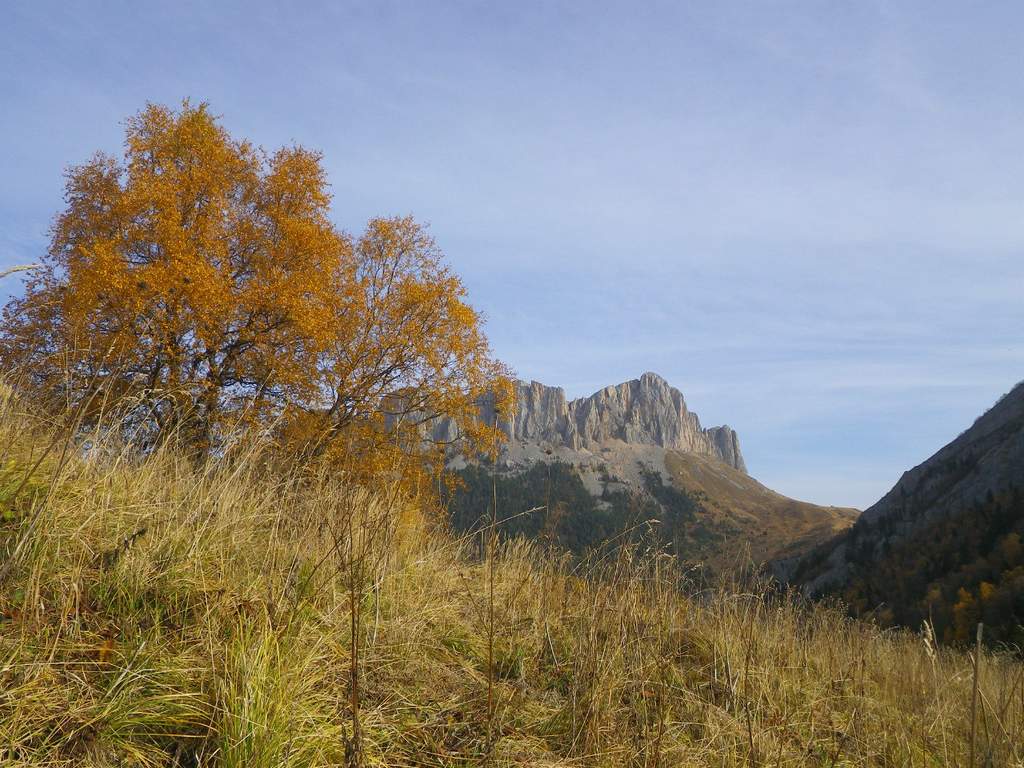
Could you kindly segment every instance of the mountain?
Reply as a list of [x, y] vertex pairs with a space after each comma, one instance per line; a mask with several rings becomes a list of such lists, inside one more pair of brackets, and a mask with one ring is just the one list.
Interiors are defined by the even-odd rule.
[[[746, 470], [736, 433], [728, 425], [703, 429], [698, 416], [688, 410], [682, 394], [656, 373], [647, 372], [638, 379], [605, 388], [588, 397], [568, 401], [563, 388], [547, 386], [538, 382], [517, 382], [515, 386], [515, 415], [501, 423], [509, 439], [503, 454], [505, 464], [528, 464], [555, 453], [564, 460], [585, 460], [614, 443], [649, 446], [698, 454], [719, 459], [742, 472]], [[433, 439], [452, 443], [458, 438], [452, 421], [442, 419], [433, 428]], [[495, 416], [487, 403], [482, 405], [481, 419], [490, 422]]]
[[746, 472], [736, 433], [726, 425], [703, 430], [696, 414], [688, 410], [682, 394], [656, 374], [647, 372], [638, 379], [605, 388], [588, 397], [567, 401], [563, 389], [534, 382], [517, 385], [517, 408], [510, 435], [514, 444], [546, 444], [576, 451], [598, 451], [610, 442], [617, 441], [633, 445], [648, 445], [718, 458], [736, 469]]
[[[689, 410], [681, 392], [655, 373], [645, 373], [638, 379], [605, 388], [587, 397], [568, 401], [563, 389], [534, 382], [517, 384], [515, 413], [502, 425], [509, 437], [497, 462], [499, 509], [511, 514], [542, 506], [544, 511], [505, 524], [506, 533], [548, 537], [579, 552], [622, 535], [623, 530], [643, 531], [682, 559], [704, 564], [709, 570], [723, 570], [746, 556], [758, 562], [802, 553], [848, 527], [856, 515], [856, 510], [822, 507], [790, 499], [768, 489], [748, 475], [737, 435], [729, 426], [703, 428], [697, 415]], [[463, 488], [448, 499], [453, 522], [460, 528], [470, 528], [489, 505], [492, 491], [489, 469], [458, 459], [453, 466], [461, 471]], [[457, 437], [450, 422], [435, 424], [434, 438], [449, 441]], [[485, 407], [481, 417], [490, 420], [494, 414]]]
[[793, 570], [791, 579], [813, 595], [841, 595], [855, 613], [872, 612], [882, 623], [916, 626], [930, 617], [941, 639], [961, 642], [972, 636], [977, 620], [985, 620], [990, 638], [1024, 643], [1024, 547], [1020, 544], [1024, 535], [1024, 381], [997, 402], [966, 431], [921, 464], [906, 472], [885, 496], [864, 512], [851, 529], [806, 557]]

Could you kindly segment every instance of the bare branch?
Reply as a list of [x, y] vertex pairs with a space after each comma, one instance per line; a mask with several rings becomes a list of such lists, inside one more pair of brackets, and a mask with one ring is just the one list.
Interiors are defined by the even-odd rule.
[[40, 264], [30, 264], [28, 265], [21, 265], [6, 269], [7, 270], [0, 271], [0, 279], [4, 278], [12, 274], [37, 268], [41, 266]]

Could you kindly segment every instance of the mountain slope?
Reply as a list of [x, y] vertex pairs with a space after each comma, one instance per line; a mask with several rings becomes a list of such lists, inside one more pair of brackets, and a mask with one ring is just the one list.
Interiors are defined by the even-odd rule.
[[[703, 428], [697, 415], [688, 409], [681, 393], [656, 374], [648, 373], [635, 380], [603, 389], [589, 397], [568, 401], [563, 390], [535, 382], [518, 384], [515, 413], [505, 424], [509, 439], [498, 460], [500, 517], [541, 506], [544, 510], [504, 526], [508, 534], [544, 535], [578, 552], [621, 534], [623, 530], [643, 531], [685, 561], [701, 562], [713, 571], [724, 570], [749, 557], [756, 562], [800, 554], [848, 527], [857, 514], [854, 510], [822, 507], [789, 499], [764, 487], [747, 474], [737, 434], [727, 426]], [[466, 486], [448, 500], [456, 527], [470, 528], [490, 503], [490, 474], [458, 461]], [[452, 440], [451, 425], [441, 424], [434, 431], [438, 439]]]
[[[825, 507], [789, 498], [766, 487], [748, 475], [737, 471], [723, 463], [692, 454], [672, 452], [666, 456], [666, 464], [673, 486], [698, 495], [705, 516], [718, 520], [721, 526], [730, 528], [749, 549], [750, 558], [756, 563], [797, 555], [849, 528], [859, 513], [851, 508]], [[735, 542], [726, 541], [715, 559], [727, 558], [735, 549]]]
[[793, 578], [812, 594], [841, 594], [856, 612], [874, 611], [883, 622], [914, 625], [931, 616], [941, 636], [948, 640], [967, 640], [977, 620], [984, 618], [994, 639], [1024, 640], [1018, 628], [1024, 620], [1024, 556], [1020, 542], [1024, 532], [1024, 386], [1022, 382], [958, 437], [920, 465], [905, 473], [889, 493], [863, 513], [851, 530], [800, 563]]

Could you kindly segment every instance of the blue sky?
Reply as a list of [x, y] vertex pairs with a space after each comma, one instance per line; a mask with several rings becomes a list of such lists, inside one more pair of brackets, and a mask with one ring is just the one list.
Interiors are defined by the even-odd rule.
[[[486, 316], [494, 348], [521, 376], [563, 386], [574, 396], [654, 370], [680, 388], [706, 425], [726, 422], [739, 431], [751, 474], [782, 493], [822, 503], [869, 506], [907, 469], [953, 438], [1024, 375], [1024, 80], [1024, 9], [1017, 3], [558, 3], [58, 3], [10, 2], [0, 32], [0, 265], [32, 260], [45, 246], [48, 223], [61, 204], [62, 169], [100, 150], [119, 151], [123, 120], [147, 102], [209, 101], [230, 131], [270, 148], [293, 142], [322, 150], [333, 187], [336, 221], [354, 232], [372, 215], [410, 213], [426, 221]], [[17, 280], [5, 280], [0, 295], [19, 289]]]

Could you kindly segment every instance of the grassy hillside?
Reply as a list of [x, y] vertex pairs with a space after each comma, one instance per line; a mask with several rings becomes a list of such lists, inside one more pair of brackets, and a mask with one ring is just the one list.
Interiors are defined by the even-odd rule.
[[850, 527], [859, 513], [855, 509], [839, 507], [825, 507], [789, 498], [766, 487], [747, 474], [722, 463], [694, 454], [674, 451], [667, 454], [665, 463], [673, 485], [698, 497], [705, 517], [718, 526], [730, 530], [733, 535], [716, 555], [723, 562], [734, 559], [735, 541], [738, 537], [749, 549], [749, 558], [758, 563], [801, 554]]
[[[751, 587], [688, 595], [670, 557], [628, 549], [581, 566], [514, 541], [480, 559], [475, 540], [461, 540], [432, 524], [428, 513], [330, 478], [297, 479], [274, 474], [256, 444], [218, 465], [199, 470], [168, 452], [140, 461], [95, 441], [85, 450], [66, 450], [62, 434], [0, 395], [0, 616], [0, 764], [16, 766], [304, 766], [362, 764], [369, 766], [849, 766], [966, 765], [971, 746], [972, 663], [967, 655], [939, 649], [915, 634], [879, 631], [831, 609], [765, 596]], [[1024, 700], [1021, 664], [1006, 656], [984, 653], [974, 748], [978, 765], [1021, 765]]]

